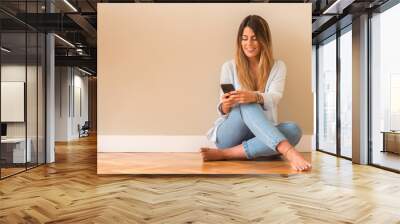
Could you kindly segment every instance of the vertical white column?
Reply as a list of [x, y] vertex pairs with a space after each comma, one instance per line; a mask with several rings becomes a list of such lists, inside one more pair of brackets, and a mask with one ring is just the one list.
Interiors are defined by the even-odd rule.
[[[54, 34], [50, 33], [46, 35], [46, 62], [47, 60], [46, 69], [46, 163], [50, 163], [55, 162], [55, 147], [54, 143], [55, 129], [55, 47]], [[54, 12], [54, 6], [48, 0], [46, 5], [47, 9], [47, 12]]]
[[368, 89], [368, 15], [365, 14], [355, 19], [352, 26], [353, 32], [353, 59], [352, 57], [353, 65], [353, 69], [352, 92], [353, 96], [352, 107], [352, 145], [353, 149], [352, 154], [352, 159], [354, 163], [363, 164], [368, 164]]

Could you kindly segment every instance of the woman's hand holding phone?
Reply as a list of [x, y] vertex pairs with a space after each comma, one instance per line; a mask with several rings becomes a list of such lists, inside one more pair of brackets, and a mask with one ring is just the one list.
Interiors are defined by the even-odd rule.
[[223, 113], [225, 114], [229, 113], [231, 109], [236, 103], [235, 99], [231, 97], [230, 98], [231, 94], [232, 93], [225, 93], [221, 98], [222, 106], [221, 108]]
[[231, 94], [230, 98], [237, 103], [244, 104], [249, 103], [253, 103], [257, 102], [257, 93], [253, 91], [243, 90], [237, 90], [229, 93]]
[[241, 90], [238, 90], [227, 93], [226, 93], [221, 97], [222, 107], [222, 112], [225, 114], [229, 113], [231, 109], [234, 105], [238, 103], [241, 104], [252, 103], [257, 102], [257, 93], [253, 91]]

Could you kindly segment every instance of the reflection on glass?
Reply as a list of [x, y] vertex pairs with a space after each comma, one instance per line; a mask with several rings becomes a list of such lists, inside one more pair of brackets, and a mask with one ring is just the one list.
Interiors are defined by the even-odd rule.
[[[395, 131], [400, 131], [400, 66], [398, 54], [400, 51], [400, 34], [396, 28], [397, 24], [400, 19], [400, 5], [397, 5], [392, 8], [380, 14], [378, 14], [372, 18], [372, 53], [372, 78], [371, 82], [372, 88], [372, 110], [371, 114], [372, 118], [372, 163], [393, 169], [400, 170], [400, 133]], [[389, 134], [385, 134], [388, 138], [384, 139], [384, 132]]]
[[37, 79], [38, 85], [37, 87], [38, 91], [38, 133], [37, 140], [38, 154], [37, 161], [39, 165], [45, 163], [45, 61], [46, 57], [45, 50], [45, 35], [39, 32], [38, 39], [39, 37], [38, 44], [38, 75]]
[[[2, 138], [0, 146], [0, 178], [3, 178], [45, 162], [45, 60], [46, 56], [45, 49], [45, 35], [39, 31], [20, 22], [5, 14], [0, 12], [1, 27], [0, 32], [1, 56], [0, 60], [1, 72], [1, 128]], [[20, 16], [27, 12], [30, 13], [45, 13], [45, 0], [38, 1], [34, 1], [0, 1], [0, 6], [8, 9]]]
[[340, 75], [340, 109], [341, 131], [341, 155], [347, 157], [352, 158], [352, 34], [351, 30], [341, 35], [340, 40], [340, 66], [341, 70]]
[[319, 66], [318, 77], [318, 142], [319, 149], [327, 152], [336, 153], [336, 41], [334, 37], [333, 40], [329, 42], [319, 46], [318, 51], [318, 62]]
[[[27, 32], [27, 109], [26, 107], [27, 115], [27, 142], [29, 145], [27, 149], [31, 149], [31, 161], [27, 163], [27, 167], [30, 168], [37, 166], [38, 162], [38, 137], [37, 139], [38, 131], [38, 40], [38, 34], [36, 30], [32, 30], [28, 29]], [[29, 13], [37, 13], [41, 11], [41, 6], [38, 1], [27, 1], [27, 6], [25, 11]]]
[[33, 167], [37, 165], [37, 152], [38, 148], [37, 139], [37, 91], [38, 68], [37, 66], [38, 60], [38, 52], [37, 45], [38, 37], [36, 32], [28, 32], [27, 35], [27, 60], [27, 97], [27, 134], [27, 141], [28, 145], [27, 150], [31, 151], [30, 156], [30, 160], [27, 164], [27, 168]]
[[400, 73], [392, 73], [390, 76], [390, 130], [400, 130], [400, 99], [399, 101], [400, 93]]

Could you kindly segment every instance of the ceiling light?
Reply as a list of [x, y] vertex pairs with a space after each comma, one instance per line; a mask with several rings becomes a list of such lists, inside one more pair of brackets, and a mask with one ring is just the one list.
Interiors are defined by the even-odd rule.
[[356, 0], [337, 0], [326, 9], [324, 11], [322, 14], [342, 14], [344, 9], [354, 2]]
[[56, 34], [53, 35], [65, 43], [73, 48], [75, 48], [75, 45], [74, 45], [65, 39], [60, 36]]
[[4, 47], [1, 47], [1, 51], [3, 51], [7, 53], [10, 53], [12, 51]]
[[92, 76], [93, 74], [89, 72], [78, 67], [78, 71], [79, 70], [84, 73], [89, 75]]
[[67, 4], [74, 12], [78, 12], [78, 10], [69, 2], [67, 1], [69, 0], [64, 0], [65, 4]]

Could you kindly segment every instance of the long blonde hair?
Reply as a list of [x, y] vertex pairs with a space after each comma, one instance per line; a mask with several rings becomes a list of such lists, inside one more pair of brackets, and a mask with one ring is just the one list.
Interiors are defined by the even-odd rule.
[[[236, 52], [235, 59], [237, 72], [240, 83], [243, 89], [263, 92], [265, 91], [265, 87], [269, 74], [274, 62], [272, 47], [272, 43], [270, 30], [267, 22], [261, 17], [257, 15], [249, 15], [244, 19], [240, 25], [237, 36], [236, 47]], [[242, 48], [241, 44], [243, 31], [247, 27], [252, 29], [261, 47], [260, 55], [257, 70], [257, 74], [251, 74], [250, 66], [249, 61]], [[257, 76], [257, 79], [252, 78]]]

